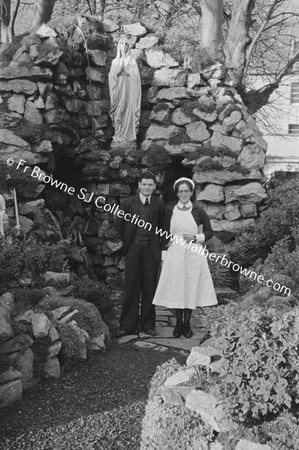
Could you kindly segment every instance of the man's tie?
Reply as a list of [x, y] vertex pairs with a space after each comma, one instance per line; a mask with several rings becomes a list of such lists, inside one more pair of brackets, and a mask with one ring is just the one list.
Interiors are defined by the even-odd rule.
[[148, 198], [146, 198], [145, 201], [144, 206], [148, 206], [150, 204]]

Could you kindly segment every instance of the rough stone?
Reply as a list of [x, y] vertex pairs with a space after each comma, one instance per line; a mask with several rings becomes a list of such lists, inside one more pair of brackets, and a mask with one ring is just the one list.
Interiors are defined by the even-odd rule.
[[191, 368], [183, 370], [184, 369], [180, 370], [166, 379], [165, 383], [164, 381], [164, 386], [176, 386], [183, 383], [190, 381], [196, 374], [196, 370], [193, 366]]
[[226, 136], [216, 131], [214, 131], [214, 132], [211, 139], [211, 145], [214, 147], [224, 147], [228, 148], [232, 151], [238, 153], [240, 153], [242, 146], [242, 139], [237, 138], [230, 136]]
[[199, 73], [192, 73], [188, 75], [187, 86], [189, 89], [193, 89], [196, 87], [200, 86], [205, 83], [202, 80], [201, 74]]
[[24, 313], [14, 317], [14, 321], [18, 322], [21, 321], [28, 323], [32, 323], [32, 318], [34, 314], [33, 310], [28, 310]]
[[159, 39], [157, 36], [153, 35], [146, 35], [148, 36], [143, 37], [137, 42], [135, 46], [136, 48], [145, 49], [149, 49], [153, 47], [158, 44], [159, 40]]
[[70, 273], [68, 272], [59, 273], [57, 272], [47, 271], [45, 274], [45, 283], [48, 284], [69, 284], [70, 280]]
[[8, 310], [2, 306], [0, 306], [0, 341], [5, 341], [11, 338], [13, 334], [12, 329], [10, 323], [10, 314]]
[[[32, 377], [33, 379], [33, 360], [34, 358], [32, 350], [29, 348], [23, 353], [17, 353], [17, 356], [13, 356], [12, 360], [14, 366], [17, 370], [21, 372], [21, 379], [23, 384], [27, 383]], [[11, 354], [10, 357], [12, 356]]]
[[272, 447], [267, 444], [263, 444], [255, 443], [254, 442], [243, 439], [241, 439], [237, 444], [235, 448], [235, 450], [274, 450]]
[[225, 197], [224, 196], [223, 186], [212, 184], [208, 184], [204, 189], [204, 190], [197, 195], [197, 201], [203, 200], [205, 201], [209, 201], [214, 203], [218, 203], [223, 201]]
[[117, 23], [110, 19], [104, 19], [103, 23], [104, 31], [108, 33], [112, 33], [118, 30], [119, 29], [119, 25]]
[[254, 219], [243, 219], [235, 221], [223, 220], [220, 221], [211, 219], [211, 222], [212, 228], [214, 232], [227, 231], [234, 233], [236, 233], [245, 229], [252, 228], [254, 228], [255, 224]]
[[20, 401], [22, 398], [22, 384], [21, 380], [16, 380], [0, 385], [0, 407], [5, 407], [12, 403], [16, 401]]
[[186, 83], [187, 77], [187, 73], [185, 70], [179, 69], [173, 69], [166, 67], [164, 67], [160, 69], [155, 71], [154, 74], [152, 82], [153, 85], [160, 86], [175, 87], [184, 86]]
[[8, 99], [8, 103], [7, 103], [9, 110], [14, 111], [20, 114], [23, 114], [25, 110], [25, 96], [20, 94], [14, 94]]
[[123, 25], [123, 29], [125, 33], [137, 37], [145, 35], [147, 31], [146, 32], [146, 28], [142, 26], [138, 21], [137, 23], [127, 24], [128, 25]]
[[196, 108], [194, 109], [193, 110], [193, 114], [199, 118], [201, 120], [209, 124], [210, 124], [216, 121], [217, 117], [217, 115], [214, 111], [214, 113], [206, 113]]
[[45, 79], [52, 79], [52, 70], [49, 68], [44, 68], [36, 66], [29, 67], [24, 65], [17, 65], [19, 66], [0, 68], [0, 79], [13, 80], [21, 78], [30, 79], [36, 79], [40, 80]]
[[244, 147], [239, 155], [237, 162], [243, 167], [247, 169], [257, 169], [262, 168], [264, 167], [265, 159], [265, 154], [263, 150], [255, 144], [249, 144]]
[[224, 188], [225, 198], [225, 203], [228, 203], [232, 201], [238, 200], [241, 204], [254, 203], [260, 203], [263, 199], [267, 198], [264, 188], [257, 182], [253, 182], [247, 184], [243, 186], [232, 186]]
[[96, 64], [98, 66], [106, 66], [107, 54], [105, 51], [97, 50], [89, 50], [88, 54], [91, 55], [91, 58], [95, 65]]
[[152, 124], [148, 130], [146, 135], [146, 139], [149, 139], [155, 141], [159, 140], [164, 139], [168, 140], [176, 136], [181, 133], [181, 129], [179, 127], [172, 125], [165, 127], [164, 127], [157, 125]]
[[191, 122], [191, 118], [184, 113], [181, 108], [177, 108], [173, 113], [172, 117], [172, 121], [175, 125], [179, 126], [183, 126]]
[[99, 336], [92, 337], [89, 341], [87, 345], [87, 349], [91, 351], [104, 351], [106, 350], [105, 339], [105, 333], [103, 332], [98, 335]]
[[193, 179], [195, 183], [201, 184], [210, 182], [211, 180], [216, 184], [224, 185], [227, 183], [235, 181], [252, 179], [257, 180], [262, 178], [261, 172], [252, 170], [248, 175], [244, 175], [240, 172], [234, 171], [229, 171], [223, 170], [221, 171], [211, 170], [203, 172], [202, 171], [194, 172]]
[[150, 119], [155, 122], [158, 122], [166, 124], [168, 121], [170, 114], [171, 109], [169, 105], [167, 103], [163, 104], [159, 103], [161, 104], [155, 106], [151, 112]]
[[240, 205], [240, 212], [243, 218], [253, 217], [257, 216], [257, 205], [254, 203], [250, 203], [246, 204]]
[[227, 203], [225, 207], [224, 217], [228, 220], [233, 221], [239, 219], [241, 216], [239, 209], [239, 205], [236, 203]]
[[38, 88], [37, 84], [31, 81], [27, 80], [11, 80], [9, 81], [0, 81], [0, 91], [11, 92], [28, 94], [29, 95], [33, 94]]
[[32, 150], [34, 153], [38, 153], [47, 154], [53, 152], [53, 149], [52, 144], [50, 140], [44, 140], [37, 144], [32, 146]]
[[87, 67], [85, 71], [86, 73], [87, 78], [91, 80], [91, 81], [103, 83], [105, 82], [105, 75], [104, 71], [102, 71], [96, 68], [91, 67]]
[[210, 347], [201, 347], [197, 346], [199, 347], [193, 347], [190, 354], [187, 359], [186, 364], [188, 367], [192, 366], [201, 365], [208, 366], [211, 362], [211, 357], [216, 356], [220, 356], [221, 358], [221, 353], [217, 349]]
[[44, 367], [44, 377], [47, 378], [54, 378], [59, 379], [60, 377], [60, 365], [57, 357], [55, 355], [54, 357], [47, 359], [47, 360]]
[[210, 134], [205, 123], [201, 121], [197, 121], [199, 122], [193, 122], [186, 125], [186, 132], [187, 134], [190, 138], [191, 139], [196, 142], [200, 142], [200, 143], [205, 141], [210, 138]]
[[51, 342], [54, 342], [59, 339], [59, 335], [55, 327], [51, 324], [49, 331], [48, 336]]
[[60, 108], [54, 108], [52, 109], [44, 112], [44, 117], [45, 121], [49, 124], [59, 124], [64, 122], [68, 122], [70, 118], [69, 114], [64, 109]]
[[43, 313], [34, 313], [32, 317], [32, 330], [34, 335], [37, 339], [46, 337], [48, 334], [51, 324], [51, 323], [47, 316]]
[[5, 355], [21, 351], [23, 351], [29, 347], [33, 344], [33, 340], [29, 336], [25, 334], [21, 334], [7, 341], [1, 345], [0, 346], [0, 354], [5, 354]]
[[221, 220], [223, 216], [225, 210], [225, 206], [220, 204], [210, 204], [202, 203], [201, 205], [205, 211], [208, 215], [210, 219], [216, 219]]
[[147, 63], [150, 67], [157, 68], [167, 67], [170, 68], [176, 67], [180, 64], [169, 55], [161, 50], [157, 50], [149, 49], [150, 50], [145, 50], [145, 58]]
[[157, 95], [157, 99], [160, 100], [174, 101], [177, 100], [189, 99], [190, 97], [188, 91], [188, 89], [184, 87], [171, 87], [169, 88], [164, 88], [159, 91]]
[[25, 215], [32, 213], [38, 209], [40, 209], [44, 207], [45, 201], [44, 199], [37, 199], [39, 200], [35, 200], [24, 203], [20, 203], [19, 206], [19, 210], [20, 214]]
[[228, 418], [227, 413], [222, 406], [213, 395], [204, 392], [200, 390], [192, 390], [186, 397], [185, 407], [195, 412], [200, 415], [205, 424], [212, 427], [216, 432], [225, 432], [230, 431], [233, 427], [232, 419]]
[[71, 308], [70, 306], [61, 306], [63, 307], [56, 308], [56, 309], [51, 311], [51, 316], [52, 316], [54, 320], [60, 320], [61, 317], [65, 314], [69, 312]]
[[21, 372], [12, 367], [10, 367], [4, 372], [0, 373], [0, 385], [13, 381], [17, 380], [21, 378]]
[[6, 292], [8, 293], [4, 293], [0, 298], [0, 306], [4, 308], [10, 313], [11, 313], [14, 303], [14, 298], [13, 294]]
[[228, 132], [231, 132], [241, 120], [242, 118], [242, 114], [238, 111], [233, 111], [230, 115], [223, 120], [223, 124], [226, 128]]
[[62, 344], [61, 345], [61, 341], [58, 341], [48, 347], [47, 358], [51, 358], [55, 356], [60, 352]]

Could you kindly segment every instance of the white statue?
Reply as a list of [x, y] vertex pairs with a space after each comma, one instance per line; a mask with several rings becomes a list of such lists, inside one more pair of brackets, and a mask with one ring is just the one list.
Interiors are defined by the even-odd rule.
[[109, 88], [111, 104], [110, 115], [115, 131], [113, 142], [117, 143], [126, 142], [135, 142], [139, 124], [141, 104], [141, 81], [138, 66], [135, 59], [131, 55], [129, 41], [125, 38], [121, 38], [118, 43], [116, 58], [112, 62], [111, 68], [109, 74]]

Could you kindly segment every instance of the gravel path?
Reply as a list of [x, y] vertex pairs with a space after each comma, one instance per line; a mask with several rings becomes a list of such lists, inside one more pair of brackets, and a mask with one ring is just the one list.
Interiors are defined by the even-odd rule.
[[156, 350], [141, 348], [128, 344], [121, 347], [115, 342], [105, 355], [95, 355], [87, 361], [77, 365], [66, 373], [58, 381], [43, 381], [36, 387], [24, 393], [22, 402], [0, 410], [0, 449], [11, 450], [74, 450], [78, 449], [87, 450], [137, 450], [140, 446], [141, 423], [148, 394], [148, 384], [158, 365], [174, 356], [181, 363], [185, 362], [186, 357], [172, 349], [162, 352]]

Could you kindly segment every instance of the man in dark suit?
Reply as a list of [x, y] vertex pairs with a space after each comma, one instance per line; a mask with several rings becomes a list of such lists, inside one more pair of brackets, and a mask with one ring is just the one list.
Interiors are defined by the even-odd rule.
[[[158, 271], [161, 258], [160, 236], [156, 234], [156, 228], [162, 228], [163, 224], [165, 209], [163, 201], [153, 196], [156, 185], [155, 175], [148, 170], [141, 174], [138, 185], [139, 191], [136, 195], [125, 199], [121, 205], [121, 209], [124, 213], [122, 217], [117, 216], [115, 226], [123, 242], [123, 254], [125, 258], [125, 288], [123, 306], [120, 321], [120, 330], [117, 337], [138, 333], [139, 329], [150, 335], [155, 336], [155, 308], [152, 302], [157, 284]], [[140, 293], [141, 295], [141, 314], [139, 319], [139, 313]]]

